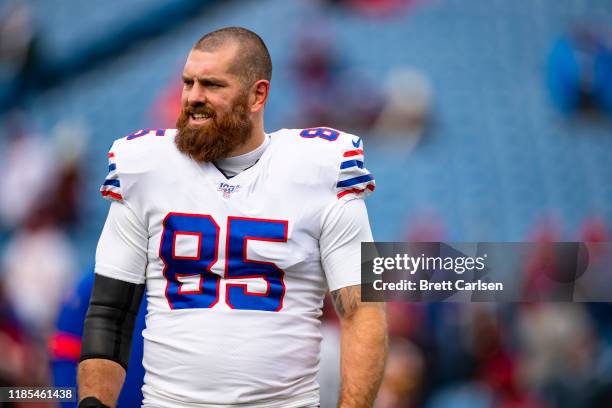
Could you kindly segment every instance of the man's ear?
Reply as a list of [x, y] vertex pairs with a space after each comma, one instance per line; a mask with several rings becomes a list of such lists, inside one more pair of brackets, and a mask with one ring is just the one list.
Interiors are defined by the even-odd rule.
[[250, 109], [252, 113], [257, 112], [263, 109], [267, 101], [269, 93], [270, 82], [266, 80], [258, 80], [253, 84], [250, 95]]

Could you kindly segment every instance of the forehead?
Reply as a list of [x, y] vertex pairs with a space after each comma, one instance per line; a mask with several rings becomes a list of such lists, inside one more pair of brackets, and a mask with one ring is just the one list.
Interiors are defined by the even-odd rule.
[[191, 76], [204, 76], [209, 75], [214, 76], [231, 75], [229, 71], [235, 59], [238, 47], [236, 44], [230, 44], [221, 46], [212, 51], [205, 51], [194, 49], [190, 52], [187, 58], [184, 69], [184, 74]]

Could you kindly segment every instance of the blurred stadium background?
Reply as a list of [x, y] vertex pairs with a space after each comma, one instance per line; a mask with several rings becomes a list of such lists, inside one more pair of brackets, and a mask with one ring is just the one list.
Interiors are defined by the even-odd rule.
[[[377, 189], [368, 204], [374, 235], [378, 241], [610, 241], [612, 210], [612, 5], [609, 0], [470, 0], [241, 0], [108, 0], [101, 2], [70, 0], [3, 1], [0, 5], [0, 147], [3, 158], [0, 203], [0, 385], [40, 386], [71, 378], [57, 366], [70, 363], [78, 353], [79, 322], [58, 320], [61, 308], [83, 309], [75, 288], [92, 267], [96, 244], [108, 205], [97, 192], [106, 172], [106, 152], [112, 141], [141, 128], [172, 127], [179, 107], [181, 65], [192, 44], [204, 33], [223, 26], [240, 25], [258, 32], [268, 44], [274, 65], [271, 99], [266, 110], [266, 128], [328, 126], [349, 131], [365, 138], [368, 168], [376, 175]], [[612, 407], [612, 308], [606, 304], [390, 304], [391, 352], [377, 408], [412, 407], [444, 408], [483, 407]], [[337, 378], [337, 327], [332, 313], [325, 314], [322, 371], [322, 408], [334, 406]]]

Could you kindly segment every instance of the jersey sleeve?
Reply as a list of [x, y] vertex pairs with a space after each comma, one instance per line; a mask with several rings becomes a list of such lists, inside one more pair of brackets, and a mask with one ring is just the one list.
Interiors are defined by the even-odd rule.
[[99, 240], [96, 255], [95, 273], [111, 278], [138, 284], [144, 283], [147, 260], [148, 234], [146, 228], [134, 213], [126, 204], [112, 201], [104, 227]]
[[364, 198], [373, 192], [375, 188], [375, 182], [374, 177], [364, 165], [364, 149], [362, 139], [356, 136], [348, 135], [344, 135], [347, 136], [339, 140], [341, 144], [341, 154], [338, 177], [335, 188], [337, 198], [345, 201], [349, 201], [355, 198]]
[[319, 243], [323, 268], [327, 279], [329, 290], [333, 291], [348, 286], [360, 284], [361, 280], [361, 242], [369, 242], [373, 240], [365, 204], [363, 200], [353, 200], [346, 202], [339, 199], [331, 208], [324, 218], [321, 237]]
[[122, 190], [120, 176], [117, 167], [115, 148], [116, 143], [113, 143], [108, 153], [108, 174], [101, 187], [100, 186], [100, 191], [103, 197], [111, 201], [117, 201], [122, 202], [124, 198], [123, 192]]

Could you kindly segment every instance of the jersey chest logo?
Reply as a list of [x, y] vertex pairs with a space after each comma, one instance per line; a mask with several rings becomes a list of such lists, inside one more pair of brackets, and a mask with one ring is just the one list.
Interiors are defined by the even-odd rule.
[[231, 194], [236, 192], [240, 189], [240, 185], [231, 185], [227, 183], [223, 182], [220, 182], [218, 187], [218, 191], [222, 193], [222, 194], [225, 199], [229, 199], [231, 196]]

